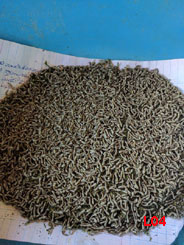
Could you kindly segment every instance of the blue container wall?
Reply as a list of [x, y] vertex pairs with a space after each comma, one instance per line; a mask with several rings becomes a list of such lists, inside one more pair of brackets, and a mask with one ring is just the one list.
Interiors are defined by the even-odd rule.
[[106, 0], [33, 0], [29, 1], [25, 0], [18, 0], [14, 1], [0, 0], [0, 38], [53, 51], [71, 55], [96, 58], [100, 58], [140, 60], [147, 60], [179, 58], [184, 58], [184, 0], [178, 0]]

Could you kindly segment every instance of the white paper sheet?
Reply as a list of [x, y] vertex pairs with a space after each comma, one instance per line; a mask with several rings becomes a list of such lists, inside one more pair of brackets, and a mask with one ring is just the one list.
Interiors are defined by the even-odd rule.
[[[151, 240], [149, 236], [143, 234], [138, 236], [128, 234], [121, 237], [104, 233], [99, 235], [91, 236], [86, 233], [79, 231], [68, 237], [62, 235], [60, 226], [56, 227], [51, 235], [48, 235], [43, 223], [34, 223], [27, 226], [24, 225], [26, 220], [20, 216], [16, 210], [10, 206], [7, 206], [0, 202], [0, 238], [12, 240], [35, 242], [36, 243], [64, 245], [154, 245], [156, 244], [167, 245], [171, 244], [177, 236], [179, 232], [184, 224], [184, 219], [176, 220], [177, 219], [166, 218], [166, 226], [159, 225], [150, 232]], [[4, 40], [0, 40], [0, 98], [4, 96], [7, 89], [11, 89], [9, 83], [14, 86], [24, 81], [30, 72], [46, 67], [44, 64], [46, 60], [51, 65], [85, 65], [89, 63], [90, 59], [74, 57], [72, 56], [64, 55], [35, 48], [22, 45]], [[138, 61], [114, 61], [115, 64], [119, 62], [121, 68], [127, 65], [134, 68], [137, 64], [151, 69], [158, 68], [160, 73], [171, 79], [172, 82], [184, 92], [184, 59], [178, 59], [180, 60], [148, 61], [140, 62]]]

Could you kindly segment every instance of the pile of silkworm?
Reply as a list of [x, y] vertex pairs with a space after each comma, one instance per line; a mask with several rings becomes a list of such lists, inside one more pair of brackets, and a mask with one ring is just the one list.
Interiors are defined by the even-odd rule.
[[160, 220], [163, 216], [180, 217], [184, 216], [184, 96], [180, 90], [171, 84], [169, 80], [159, 74], [158, 70], [151, 70], [138, 66], [134, 68], [127, 67], [122, 69], [108, 61], [97, 63], [92, 62], [87, 66], [59, 66], [49, 67], [36, 73], [32, 73], [25, 83], [9, 92], [0, 102], [0, 200], [17, 208], [24, 217], [31, 221], [41, 220], [50, 222], [51, 226], [62, 225], [63, 231], [81, 229], [93, 234], [104, 231], [115, 234], [123, 234], [127, 232], [136, 233], [150, 228], [144, 226], [144, 217], [145, 215], [149, 224], [152, 216], [157, 216]]

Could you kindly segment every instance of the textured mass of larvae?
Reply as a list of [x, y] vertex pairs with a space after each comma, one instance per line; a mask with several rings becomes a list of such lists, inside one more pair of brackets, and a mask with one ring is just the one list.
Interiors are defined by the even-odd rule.
[[81, 229], [91, 233], [96, 233], [104, 231], [120, 235], [129, 232], [137, 233], [143, 231], [147, 231], [150, 227], [144, 227], [144, 215], [149, 223], [152, 216], [157, 216], [159, 220], [163, 216], [176, 218], [184, 216], [184, 94], [166, 78], [159, 74], [158, 70], [150, 70], [140, 67], [120, 69], [109, 61], [97, 63], [91, 63], [87, 66], [65, 66], [51, 67], [32, 74], [26, 82], [8, 93], [0, 102], [0, 200], [15, 207], [20, 211], [21, 215], [31, 221], [43, 220], [49, 222], [51, 226], [62, 225], [63, 231]]

